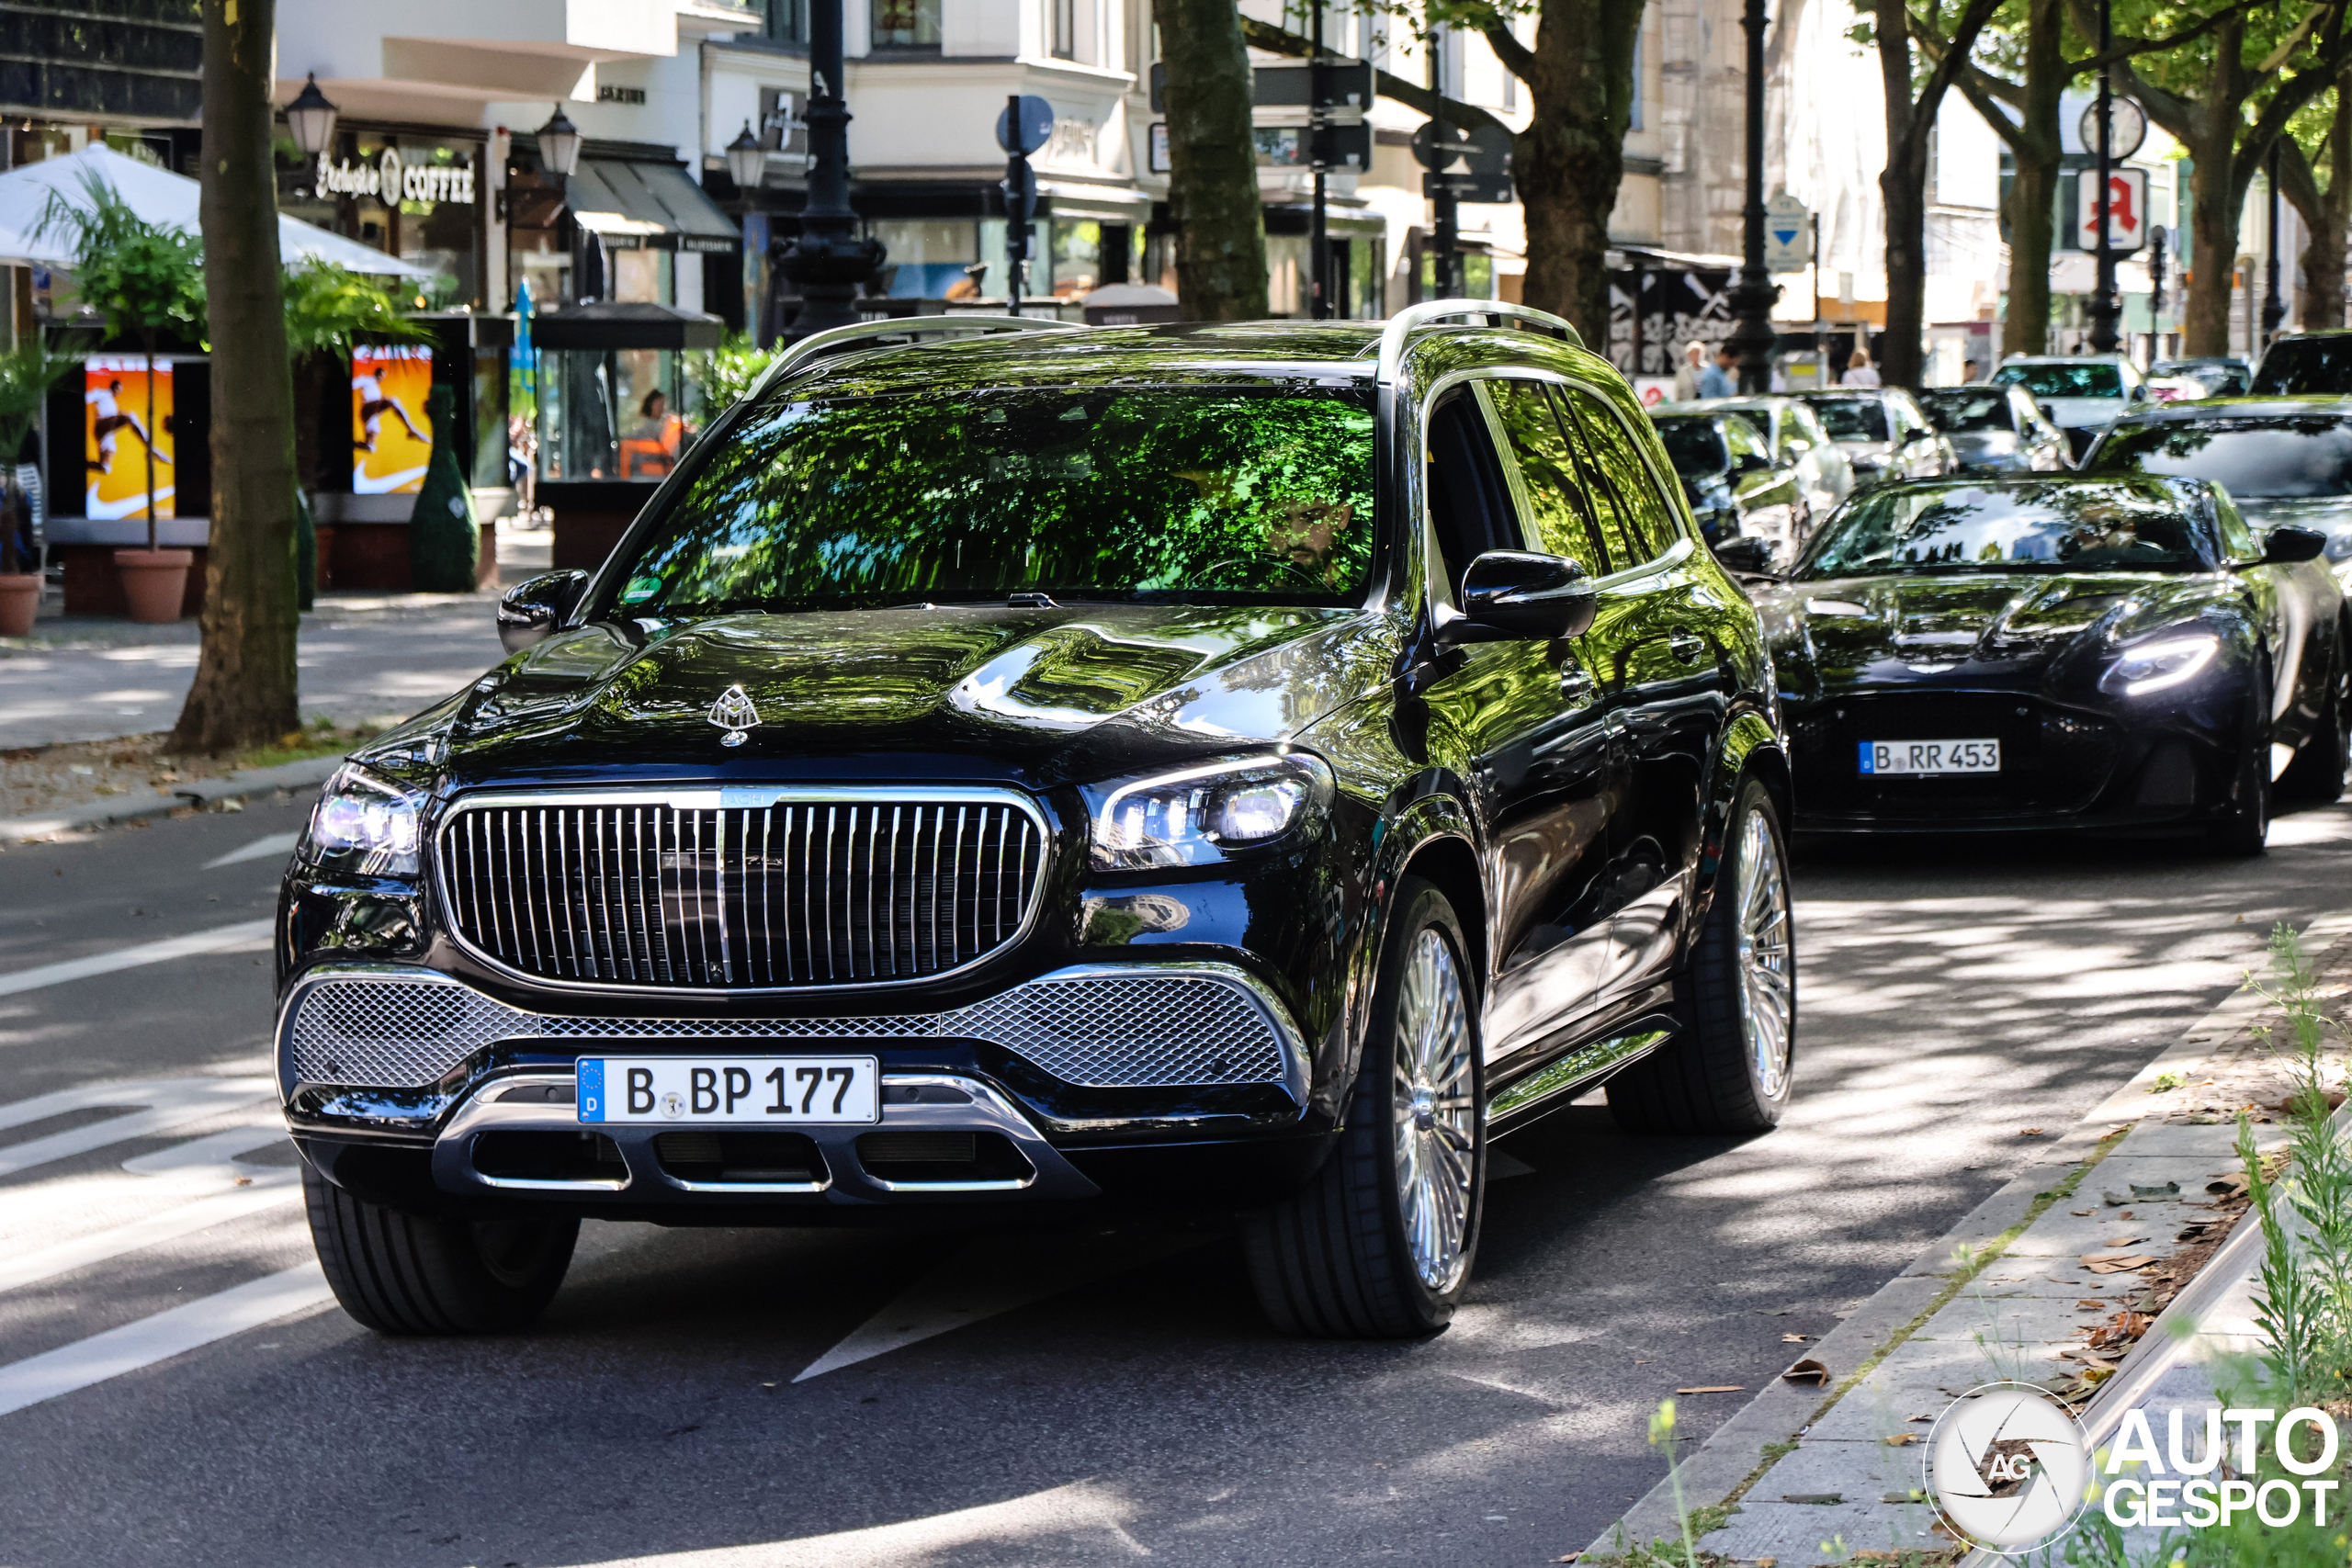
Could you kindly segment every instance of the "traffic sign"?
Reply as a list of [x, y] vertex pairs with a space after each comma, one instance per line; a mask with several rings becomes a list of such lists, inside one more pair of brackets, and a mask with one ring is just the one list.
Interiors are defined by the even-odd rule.
[[1811, 265], [1810, 237], [1811, 213], [1804, 204], [1782, 191], [1775, 194], [1766, 204], [1765, 242], [1765, 267], [1769, 273], [1801, 272]]
[[1468, 152], [1468, 135], [1461, 128], [1431, 118], [1414, 132], [1410, 150], [1415, 160], [1432, 172], [1442, 172], [1454, 165]]
[[[2110, 171], [2109, 205], [2109, 244], [2118, 254], [2136, 252], [2145, 244], [2147, 229], [2147, 175], [2143, 169], [2130, 168]], [[2080, 171], [2075, 240], [2077, 249], [2089, 252], [2098, 248], [2098, 180], [2095, 168]]]
[[1449, 193], [1458, 201], [1496, 204], [1509, 203], [1516, 199], [1513, 183], [1509, 175], [1464, 172], [1426, 174], [1423, 177], [1424, 197], [1431, 197]]
[[1055, 121], [1055, 112], [1047, 100], [1033, 95], [1023, 95], [1017, 100], [1020, 112], [1018, 128], [1014, 127], [1012, 104], [999, 113], [996, 127], [996, 135], [1001, 147], [1008, 153], [1021, 155], [1035, 153], [1044, 147], [1051, 136]]

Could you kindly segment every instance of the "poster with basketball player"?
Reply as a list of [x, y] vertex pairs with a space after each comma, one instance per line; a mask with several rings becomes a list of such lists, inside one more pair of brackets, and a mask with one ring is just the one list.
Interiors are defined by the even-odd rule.
[[85, 359], [86, 516], [94, 520], [117, 520], [147, 515], [148, 453], [154, 453], [154, 516], [159, 519], [175, 517], [172, 368], [169, 360], [155, 361], [153, 400], [150, 406], [147, 361], [141, 356], [101, 355]]
[[421, 490], [430, 463], [432, 433], [426, 406], [432, 379], [432, 349], [417, 345], [362, 345], [354, 347], [352, 364], [354, 467], [353, 491], [356, 494], [413, 493]]

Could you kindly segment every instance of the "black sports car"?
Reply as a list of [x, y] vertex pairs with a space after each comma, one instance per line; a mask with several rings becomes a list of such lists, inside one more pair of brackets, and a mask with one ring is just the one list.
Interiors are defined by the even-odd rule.
[[1778, 461], [1748, 422], [1735, 415], [1653, 414], [1654, 423], [1707, 544], [1719, 552], [1744, 539], [1758, 561], [1789, 562], [1811, 522], [1810, 512], [1795, 466]]
[[2135, 478], [1922, 483], [1862, 495], [1827, 520], [1766, 608], [1796, 768], [1799, 828], [1859, 832], [2078, 828], [2205, 834], [2227, 852], [2258, 853], [2266, 839], [2273, 788], [2308, 799], [2337, 798], [2346, 765], [2344, 600], [2321, 561], [2322, 535], [2281, 526], [2260, 547], [2223, 490], [2199, 479]]

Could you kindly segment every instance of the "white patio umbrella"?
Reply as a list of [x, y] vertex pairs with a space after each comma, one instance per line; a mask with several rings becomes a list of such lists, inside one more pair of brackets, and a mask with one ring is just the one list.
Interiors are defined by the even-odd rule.
[[[87, 209], [86, 181], [93, 176], [110, 186], [136, 214], [153, 223], [199, 234], [199, 182], [96, 145], [72, 154], [40, 160], [0, 175], [0, 265], [71, 267], [70, 234], [56, 229], [42, 231], [52, 193], [75, 210]], [[310, 223], [280, 214], [280, 253], [286, 265], [328, 262], [361, 273], [423, 277], [431, 272]]]

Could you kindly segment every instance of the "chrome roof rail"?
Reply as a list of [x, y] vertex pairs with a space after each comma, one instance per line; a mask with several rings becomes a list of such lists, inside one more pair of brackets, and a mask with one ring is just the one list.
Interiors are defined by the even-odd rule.
[[787, 346], [767, 367], [745, 397], [757, 397], [775, 382], [803, 368], [820, 356], [842, 350], [865, 340], [930, 336], [956, 337], [1011, 332], [1053, 332], [1080, 330], [1075, 324], [1023, 316], [971, 313], [885, 319], [858, 322], [813, 333]]
[[1583, 346], [1581, 336], [1570, 323], [1550, 313], [1502, 301], [1455, 299], [1430, 301], [1409, 307], [1388, 321], [1379, 342], [1377, 383], [1393, 386], [1397, 377], [1408, 336], [1413, 331], [1442, 321], [1473, 317], [1496, 318], [1482, 324], [1503, 326], [1518, 321], [1533, 323], [1535, 330], [1555, 333], [1571, 345]]

